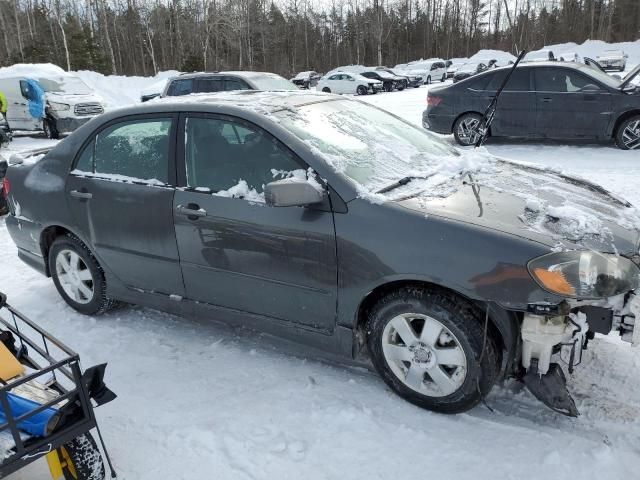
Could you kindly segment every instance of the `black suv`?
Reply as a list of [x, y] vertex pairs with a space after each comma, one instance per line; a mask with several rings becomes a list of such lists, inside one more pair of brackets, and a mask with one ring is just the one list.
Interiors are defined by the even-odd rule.
[[244, 90], [264, 90], [268, 91], [281, 90], [298, 90], [295, 85], [279, 75], [265, 72], [236, 71], [232, 72], [222, 72], [208, 73], [204, 72], [184, 74], [172, 79], [168, 83], [161, 97], [187, 95], [193, 93], [208, 93], [221, 91]]
[[[500, 97], [490, 133], [493, 137], [543, 138], [561, 140], [580, 139], [603, 140], [614, 138], [619, 148], [626, 149], [640, 149], [640, 88], [631, 83], [640, 70], [640, 65], [622, 80], [617, 79], [589, 66], [573, 62], [555, 62], [524, 63], [517, 67]], [[478, 134], [477, 129], [483, 113], [511, 67], [504, 67], [485, 72], [451, 85], [433, 88], [428, 92], [427, 107], [423, 114], [423, 126], [435, 132], [445, 134], [453, 133], [457, 142], [464, 146], [474, 144]]]

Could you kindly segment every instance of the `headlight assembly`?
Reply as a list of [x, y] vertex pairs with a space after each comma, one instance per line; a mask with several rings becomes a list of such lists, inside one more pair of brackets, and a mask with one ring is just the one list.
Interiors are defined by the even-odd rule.
[[62, 103], [52, 102], [48, 102], [49, 107], [54, 111], [65, 111], [70, 109], [70, 105]]
[[563, 296], [580, 299], [597, 299], [610, 297], [636, 289], [640, 284], [640, 270], [631, 260], [620, 256], [590, 251], [569, 251], [553, 253], [539, 257], [529, 262], [528, 267], [530, 273], [536, 282], [547, 291]]

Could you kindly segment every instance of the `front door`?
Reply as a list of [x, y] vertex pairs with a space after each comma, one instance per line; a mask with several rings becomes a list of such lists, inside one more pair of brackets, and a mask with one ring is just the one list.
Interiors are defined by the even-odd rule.
[[183, 295], [184, 291], [173, 224], [172, 209], [175, 173], [173, 162], [177, 116], [162, 114], [158, 115], [133, 116], [128, 120], [120, 120], [105, 127], [86, 145], [77, 159], [66, 185], [67, 202], [74, 216], [77, 230], [93, 247], [105, 266], [123, 283], [131, 287], [169, 295]]
[[537, 126], [542, 135], [548, 138], [601, 138], [605, 136], [611, 115], [611, 94], [593, 79], [572, 69], [564, 68], [548, 67], [535, 69], [535, 77], [537, 108]]
[[175, 227], [187, 297], [196, 301], [325, 330], [333, 329], [336, 314], [337, 270], [333, 216], [330, 210], [298, 207], [269, 207], [264, 203], [263, 186], [274, 180], [294, 176], [307, 176], [307, 167], [291, 151], [259, 127], [232, 117], [197, 114], [192, 114], [182, 119], [183, 140], [179, 141], [178, 168], [182, 163], [184, 172], [179, 173], [186, 188], [177, 189], [174, 201]]

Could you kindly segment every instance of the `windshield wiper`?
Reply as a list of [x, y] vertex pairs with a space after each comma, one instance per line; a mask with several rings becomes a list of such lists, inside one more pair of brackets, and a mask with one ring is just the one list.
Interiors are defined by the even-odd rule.
[[375, 192], [377, 194], [381, 194], [386, 193], [398, 187], [406, 185], [410, 182], [415, 179], [429, 179], [432, 175], [427, 176], [408, 176], [404, 177], [393, 183]]

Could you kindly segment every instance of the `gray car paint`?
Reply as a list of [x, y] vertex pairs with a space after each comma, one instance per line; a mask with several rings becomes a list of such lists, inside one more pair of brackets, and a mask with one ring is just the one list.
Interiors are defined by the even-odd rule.
[[[531, 71], [531, 91], [513, 92], [506, 90], [501, 95], [491, 133], [495, 137], [543, 138], [556, 139], [589, 139], [604, 140], [612, 138], [619, 120], [631, 113], [640, 114], [640, 88], [633, 92], [623, 92], [624, 83], [620, 89], [613, 88], [591, 77], [592, 83], [601, 88], [598, 92], [573, 92], [569, 93], [539, 92], [535, 90], [535, 73], [547, 69], [569, 69], [588, 76], [588, 69], [574, 62], [541, 62], [519, 65], [517, 69]], [[457, 118], [464, 113], [471, 112], [483, 114], [495, 92], [473, 89], [474, 82], [501, 70], [496, 68], [452, 85], [434, 87], [429, 93], [444, 100], [438, 105], [429, 105], [423, 113], [423, 126], [437, 133], [450, 134]], [[625, 78], [627, 84], [639, 73], [637, 68], [635, 73]]]
[[[423, 282], [447, 288], [485, 307], [502, 336], [508, 362], [514, 357], [519, 334], [518, 313], [535, 303], [557, 304], [564, 299], [540, 289], [525, 269], [529, 260], [552, 251], [557, 238], [523, 228], [517, 217], [523, 210], [522, 200], [506, 191], [486, 191], [480, 196], [468, 185], [445, 201], [434, 205], [409, 199], [377, 205], [359, 197], [352, 183], [332, 169], [321, 157], [270, 117], [268, 111], [251, 109], [251, 93], [236, 96], [237, 102], [217, 102], [201, 97], [192, 102], [154, 102], [101, 115], [76, 131], [34, 164], [9, 167], [11, 213], [5, 222], [23, 260], [47, 275], [47, 242], [56, 235], [71, 231], [91, 249], [105, 271], [109, 296], [187, 316], [195, 315], [258, 328], [348, 358], [357, 357], [361, 339], [358, 333], [364, 307], [373, 293], [401, 284]], [[282, 141], [307, 165], [313, 168], [330, 188], [326, 203], [307, 207], [272, 207], [185, 190], [184, 165], [170, 171], [171, 186], [140, 186], [94, 179], [91, 183], [69, 175], [75, 156], [96, 132], [119, 119], [158, 114], [175, 115], [178, 129], [171, 150], [170, 166], [181, 156], [183, 112], [235, 116], [258, 125]], [[294, 108], [302, 104], [345, 99], [333, 95], [280, 93], [272, 97], [272, 108]], [[637, 251], [638, 232], [609, 224], [612, 233], [610, 246], [621, 252]], [[175, 206], [193, 203], [209, 212], [205, 219], [177, 215]], [[94, 194], [92, 199], [77, 199], [68, 194], [76, 188]], [[601, 200], [620, 207], [620, 202], [602, 192]], [[492, 209], [482, 209], [481, 201], [490, 201]], [[585, 190], [594, 190], [587, 184], [581, 184]]]

